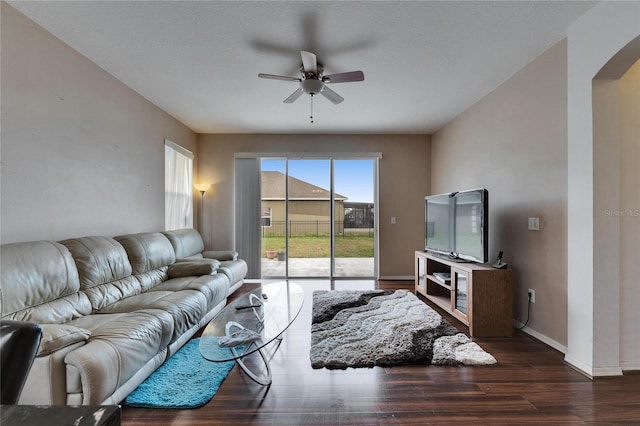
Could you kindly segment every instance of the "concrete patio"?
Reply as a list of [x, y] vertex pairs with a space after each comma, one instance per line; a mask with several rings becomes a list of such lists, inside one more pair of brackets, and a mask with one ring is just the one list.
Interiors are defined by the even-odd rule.
[[[289, 258], [289, 277], [330, 277], [330, 258]], [[374, 277], [374, 258], [335, 258], [336, 277]], [[282, 261], [275, 259], [262, 258], [262, 277], [284, 277], [286, 261]]]

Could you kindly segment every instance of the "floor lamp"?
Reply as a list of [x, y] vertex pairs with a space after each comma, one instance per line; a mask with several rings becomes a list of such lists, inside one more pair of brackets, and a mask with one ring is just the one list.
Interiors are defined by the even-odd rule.
[[211, 186], [211, 184], [194, 184], [195, 188], [201, 193], [201, 200], [199, 224], [199, 230], [201, 234], [203, 232], [204, 216], [204, 197], [205, 193]]

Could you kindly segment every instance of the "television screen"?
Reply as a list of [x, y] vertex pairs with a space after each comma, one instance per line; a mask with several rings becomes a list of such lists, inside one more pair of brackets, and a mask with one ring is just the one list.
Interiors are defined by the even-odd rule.
[[429, 196], [425, 197], [425, 250], [445, 255], [454, 260], [479, 262], [486, 263], [488, 259], [488, 191], [483, 188], [477, 189]]
[[433, 251], [438, 253], [450, 255], [451, 250], [451, 233], [452, 229], [451, 218], [451, 195], [450, 193], [425, 197], [425, 250]]
[[460, 258], [484, 263], [488, 261], [487, 226], [487, 218], [488, 194], [485, 189], [457, 192], [453, 197], [453, 204], [455, 223], [455, 227], [452, 251]]

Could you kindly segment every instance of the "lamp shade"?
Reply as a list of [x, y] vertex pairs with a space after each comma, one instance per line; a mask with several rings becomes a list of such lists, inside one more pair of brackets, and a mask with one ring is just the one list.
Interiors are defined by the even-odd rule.
[[194, 184], [194, 186], [198, 191], [202, 192], [206, 192], [211, 186], [211, 184], [204, 184], [200, 183], [202, 184]]

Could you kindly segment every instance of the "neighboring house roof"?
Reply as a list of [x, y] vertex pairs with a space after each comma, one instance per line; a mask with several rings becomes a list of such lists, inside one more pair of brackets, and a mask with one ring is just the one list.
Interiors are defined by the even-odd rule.
[[[330, 200], [330, 191], [293, 177], [289, 176], [289, 199], [301, 200], [305, 199], [322, 200]], [[284, 200], [285, 196], [285, 174], [275, 171], [263, 171], [261, 174], [261, 198], [269, 200]], [[349, 198], [348, 197], [335, 193], [334, 200], [345, 200]]]

